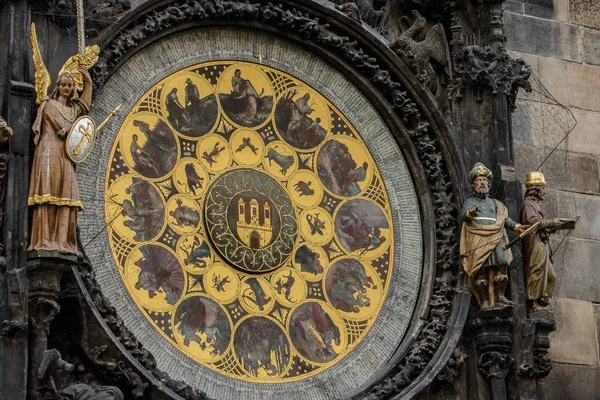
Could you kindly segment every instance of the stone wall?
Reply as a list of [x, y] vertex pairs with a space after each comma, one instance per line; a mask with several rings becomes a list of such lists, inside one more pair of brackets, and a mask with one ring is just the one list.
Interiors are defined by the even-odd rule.
[[[545, 173], [549, 190], [543, 209], [548, 217], [582, 215], [577, 227], [564, 241], [556, 253], [555, 264], [558, 280], [553, 307], [559, 328], [551, 336], [551, 354], [555, 366], [546, 380], [547, 399], [596, 399], [600, 388], [600, 370], [598, 352], [598, 336], [600, 317], [600, 271], [597, 266], [600, 255], [600, 188], [599, 170], [600, 148], [600, 0], [510, 0], [505, 3], [505, 25], [509, 49], [529, 62], [540, 81], [564, 108], [536, 93], [520, 94], [513, 120], [513, 132], [515, 161], [519, 179], [524, 181], [533, 160], [548, 155], [570, 128], [569, 118], [578, 123], [566, 140], [556, 150], [541, 169]], [[557, 247], [564, 237], [559, 234], [552, 240], [553, 247]], [[556, 118], [565, 122], [561, 132]]]

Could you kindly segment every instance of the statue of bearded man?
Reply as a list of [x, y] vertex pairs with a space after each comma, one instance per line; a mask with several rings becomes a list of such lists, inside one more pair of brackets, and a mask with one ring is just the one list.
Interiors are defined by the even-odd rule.
[[489, 198], [490, 182], [493, 177], [492, 172], [481, 163], [476, 163], [468, 175], [471, 182], [474, 196], [467, 199], [463, 205], [462, 212], [463, 221], [460, 243], [460, 252], [462, 265], [469, 278], [469, 285], [482, 310], [497, 307], [502, 307], [513, 304], [504, 295], [508, 277], [507, 271], [512, 258], [511, 250], [504, 250], [504, 245], [508, 243], [506, 228], [522, 233], [530, 226], [518, 224], [508, 217], [508, 210], [500, 201]]

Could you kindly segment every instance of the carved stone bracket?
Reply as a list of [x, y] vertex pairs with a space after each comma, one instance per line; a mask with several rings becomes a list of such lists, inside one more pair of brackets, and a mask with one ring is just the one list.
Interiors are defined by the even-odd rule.
[[550, 372], [552, 368], [552, 359], [548, 354], [548, 350], [550, 346], [549, 334], [556, 329], [556, 325], [553, 313], [543, 311], [529, 314], [530, 321], [535, 325], [535, 336], [533, 346], [533, 365], [529, 364], [520, 365], [518, 371], [519, 375], [525, 375], [537, 379], [545, 378]]
[[506, 399], [506, 393], [505, 380], [514, 362], [511, 351], [512, 343], [512, 330], [513, 322], [511, 305], [503, 308], [479, 311], [470, 324], [474, 329], [476, 333], [475, 345], [479, 355], [478, 362], [479, 371], [485, 378], [490, 380], [493, 399]]
[[502, 94], [508, 96], [512, 106], [515, 101], [518, 90], [522, 88], [531, 93], [531, 85], [528, 80], [532, 72], [531, 68], [522, 58], [513, 58], [504, 47], [496, 50], [490, 45], [468, 45], [454, 51], [454, 77], [449, 87], [449, 95], [455, 99], [461, 99], [466, 90], [479, 91], [490, 91], [493, 95]]

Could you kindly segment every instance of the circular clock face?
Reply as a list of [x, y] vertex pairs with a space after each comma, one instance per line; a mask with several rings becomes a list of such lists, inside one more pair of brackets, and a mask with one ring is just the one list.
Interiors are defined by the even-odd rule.
[[105, 185], [106, 198], [105, 213], [112, 253], [125, 287], [146, 318], [172, 345], [200, 364], [229, 377], [255, 382], [286, 382], [310, 377], [336, 364], [355, 349], [373, 325], [385, 301], [394, 265], [396, 235], [388, 193], [378, 165], [358, 132], [341, 111], [316, 89], [287, 73], [265, 65], [236, 61], [218, 61], [189, 66], [159, 81], [131, 109], [120, 128], [112, 148]]

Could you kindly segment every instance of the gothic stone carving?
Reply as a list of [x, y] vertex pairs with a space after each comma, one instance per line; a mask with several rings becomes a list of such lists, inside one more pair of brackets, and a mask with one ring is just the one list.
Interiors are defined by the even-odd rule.
[[532, 72], [531, 68], [522, 58], [513, 58], [504, 47], [496, 51], [491, 46], [469, 45], [462, 47], [454, 52], [454, 78], [449, 88], [449, 94], [456, 99], [461, 99], [467, 89], [477, 91], [490, 90], [494, 95], [501, 94], [508, 96], [513, 105], [518, 91], [521, 87], [531, 93], [531, 85], [528, 80]]
[[[201, 2], [185, 0], [180, 3], [159, 7], [133, 21], [103, 45], [103, 53], [93, 70], [95, 86], [100, 89], [125, 56], [145, 39], [189, 21], [222, 21], [231, 18], [237, 20], [253, 20], [279, 29], [283, 32], [290, 31], [342, 57], [373, 84], [384, 96], [408, 129], [411, 140], [421, 160], [435, 208], [436, 248], [435, 260], [436, 270], [435, 284], [425, 325], [407, 354], [385, 378], [370, 389], [365, 398], [373, 399], [399, 393], [420, 374], [424, 367], [431, 361], [447, 330], [453, 303], [459, 270], [458, 265], [458, 233], [456, 193], [448, 172], [450, 167], [446, 158], [442, 152], [438, 137], [421, 113], [418, 105], [408, 95], [405, 88], [387, 70], [380, 67], [382, 61], [365, 52], [357, 41], [348, 36], [351, 32], [340, 32], [327, 24], [323, 24], [316, 18], [295, 8], [296, 4], [285, 1], [275, 5], [266, 1], [254, 2], [207, 0]], [[135, 340], [112, 309], [107, 307], [106, 302], [88, 272], [85, 285], [104, 311], [103, 318], [121, 332], [125, 332], [130, 340]]]
[[514, 362], [511, 352], [512, 340], [512, 327], [513, 323], [512, 314], [512, 306], [508, 306], [501, 309], [492, 309], [485, 311], [481, 311], [471, 322], [471, 326], [476, 330], [476, 338], [475, 343], [479, 356], [478, 363], [479, 369], [483, 376], [489, 379], [494, 378], [501, 379], [505, 379]]
[[[442, 93], [443, 81], [443, 73], [451, 77], [451, 71], [450, 52], [443, 26], [439, 23], [433, 26], [428, 28], [426, 19], [417, 11], [413, 9], [412, 13], [415, 17], [414, 23], [407, 29], [394, 41], [389, 46], [402, 58], [423, 85], [429, 88], [433, 94], [437, 97]], [[442, 73], [435, 71], [434, 64], [442, 68]], [[418, 37], [425, 35], [424, 40], [418, 40]]]
[[526, 375], [535, 379], [545, 378], [550, 372], [552, 368], [552, 359], [548, 354], [548, 350], [550, 346], [549, 333], [555, 330], [556, 326], [553, 314], [546, 311], [530, 313], [529, 319], [535, 326], [535, 335], [533, 347], [533, 364], [526, 364], [520, 365], [518, 371], [520, 375]]

